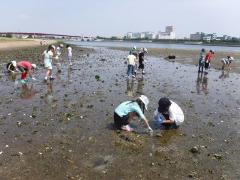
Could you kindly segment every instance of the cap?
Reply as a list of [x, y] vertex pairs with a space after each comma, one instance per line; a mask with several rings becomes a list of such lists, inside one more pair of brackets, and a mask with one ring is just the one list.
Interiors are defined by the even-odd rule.
[[142, 95], [139, 97], [137, 98], [139, 99], [144, 103], [145, 107], [146, 111], [147, 109], [147, 107], [149, 103], [149, 99], [146, 97], [148, 96]]
[[16, 61], [11, 61], [11, 62], [15, 68], [17, 65]]
[[36, 69], [37, 65], [36, 67], [36, 64], [32, 64], [32, 68], [35, 69]]
[[143, 51], [147, 53], [148, 53], [148, 52], [147, 48], [143, 48]]

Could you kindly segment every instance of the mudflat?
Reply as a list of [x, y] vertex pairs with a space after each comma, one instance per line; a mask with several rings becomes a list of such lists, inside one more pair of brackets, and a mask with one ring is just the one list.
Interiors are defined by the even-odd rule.
[[[2, 179], [58, 179], [190, 179], [240, 179], [239, 163], [240, 135], [240, 124], [239, 119], [240, 113], [240, 78], [238, 73], [213, 69], [207, 74], [197, 74], [197, 66], [190, 64], [183, 64], [178, 61], [173, 62], [165, 61], [163, 57], [154, 55], [150, 49], [145, 66], [146, 73], [143, 77], [139, 71], [135, 79], [126, 79], [127, 66], [125, 63], [128, 52], [104, 48], [85, 49], [78, 47], [73, 47], [73, 66], [69, 68], [65, 51], [62, 56], [62, 73], [57, 73], [57, 68], [53, 68], [55, 80], [47, 83], [43, 82], [45, 70], [41, 65], [42, 61], [39, 56], [46, 47], [39, 47], [20, 50], [0, 51], [1, 69], [5, 69], [5, 63], [12, 59], [18, 60], [23, 58], [38, 64], [38, 68], [34, 73], [37, 81], [31, 82], [26, 86], [15, 82], [14, 78], [2, 72], [0, 79], [1, 98], [0, 103], [0, 133], [2, 137], [0, 143], [0, 173]], [[131, 125], [136, 128], [136, 133], [128, 133], [115, 131], [113, 125], [113, 112], [117, 105], [126, 100], [134, 100], [141, 94], [147, 95], [150, 101], [149, 110], [146, 115], [151, 121], [160, 97], [166, 96], [173, 100], [183, 109], [185, 116], [185, 122], [178, 129], [160, 130], [151, 122], [154, 132], [152, 136], [147, 133], [143, 123], [134, 120]]]

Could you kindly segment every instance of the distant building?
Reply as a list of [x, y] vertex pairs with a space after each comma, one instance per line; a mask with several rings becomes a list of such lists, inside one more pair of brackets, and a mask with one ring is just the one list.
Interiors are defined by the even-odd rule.
[[165, 32], [163, 32], [159, 31], [157, 35], [157, 39], [176, 39], [176, 37], [175, 28], [172, 26], [167, 26], [165, 30]]
[[194, 40], [198, 41], [202, 40], [202, 39], [204, 35], [204, 33], [200, 32], [198, 32], [194, 34], [190, 34], [190, 40]]

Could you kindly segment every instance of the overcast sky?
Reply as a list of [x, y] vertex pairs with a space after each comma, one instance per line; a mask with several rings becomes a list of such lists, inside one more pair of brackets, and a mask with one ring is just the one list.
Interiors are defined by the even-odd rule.
[[1, 21], [0, 32], [7, 31], [18, 31], [54, 33], [77, 35], [100, 35], [105, 36], [120, 35], [124, 35], [128, 32], [134, 32], [151, 31], [156, 32], [160, 30], [164, 31], [166, 25], [171, 25], [175, 26], [178, 37], [189, 36], [189, 34], [199, 31], [210, 33], [215, 32], [219, 35], [225, 34], [240, 37], [240, 0], [8, 0], [0, 2], [0, 19]]

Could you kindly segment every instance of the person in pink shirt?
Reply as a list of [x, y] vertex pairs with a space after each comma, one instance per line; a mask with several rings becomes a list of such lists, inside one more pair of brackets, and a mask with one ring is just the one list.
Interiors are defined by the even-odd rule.
[[32, 78], [33, 80], [37, 80], [33, 77], [32, 70], [33, 69], [37, 68], [36, 67], [36, 64], [31, 64], [30, 62], [26, 61], [21, 61], [16, 64], [16, 68], [21, 72], [21, 80], [25, 80], [27, 76], [28, 73], [31, 79]]

